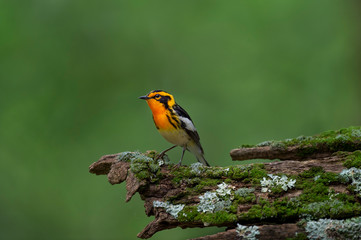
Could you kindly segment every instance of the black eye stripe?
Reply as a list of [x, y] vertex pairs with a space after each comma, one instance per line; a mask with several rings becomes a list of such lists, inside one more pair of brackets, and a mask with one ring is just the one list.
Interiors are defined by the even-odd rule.
[[158, 101], [163, 104], [166, 109], [169, 109], [168, 101], [171, 100], [171, 97], [167, 96], [161, 96], [161, 97]]

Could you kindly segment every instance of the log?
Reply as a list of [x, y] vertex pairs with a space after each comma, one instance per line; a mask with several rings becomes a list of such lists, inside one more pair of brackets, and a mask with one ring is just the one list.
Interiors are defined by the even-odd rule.
[[[149, 238], [160, 231], [177, 227], [186, 228], [202, 228], [212, 226], [227, 227], [226, 231], [195, 239], [253, 239], [285, 239], [303, 236], [305, 239], [324, 234], [329, 237], [352, 233], [356, 229], [353, 225], [346, 231], [348, 224], [358, 224], [361, 228], [361, 171], [357, 173], [361, 166], [361, 154], [358, 134], [360, 128], [352, 127], [346, 130], [334, 131], [314, 136], [313, 140], [319, 137], [316, 144], [308, 142], [304, 144], [293, 139], [293, 145], [283, 147], [282, 154], [290, 159], [260, 164], [236, 165], [225, 167], [206, 167], [198, 163], [187, 166], [176, 167], [168, 162], [167, 155], [162, 159], [155, 160], [156, 152], [151, 150], [145, 153], [127, 152], [103, 156], [88, 168], [91, 173], [99, 175], [107, 175], [110, 184], [119, 184], [125, 181], [127, 192], [126, 201], [130, 201], [133, 195], [138, 193], [143, 201], [146, 215], [156, 217], [138, 234], [138, 238]], [[275, 154], [275, 146], [253, 146], [232, 151], [234, 156], [246, 156], [251, 159], [258, 152], [262, 152], [263, 156], [271, 156]], [[346, 221], [329, 224], [327, 228], [317, 227], [325, 218], [334, 221]], [[300, 157], [295, 149], [314, 146]], [[285, 140], [288, 144], [292, 140]], [[343, 139], [342, 145], [339, 139]]]

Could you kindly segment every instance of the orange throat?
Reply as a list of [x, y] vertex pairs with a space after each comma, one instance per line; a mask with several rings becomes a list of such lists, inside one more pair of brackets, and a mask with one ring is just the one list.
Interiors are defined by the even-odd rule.
[[149, 100], [147, 100], [147, 102], [151, 110], [153, 115], [153, 119], [156, 126], [158, 130], [169, 130], [174, 129], [174, 127], [170, 122], [170, 116], [166, 116], [168, 111], [161, 102], [160, 104], [159, 102], [152, 99]]
[[154, 122], [156, 126], [159, 131], [166, 130], [175, 130], [174, 126], [170, 123], [166, 114], [166, 113], [162, 114], [153, 114], [153, 116]]

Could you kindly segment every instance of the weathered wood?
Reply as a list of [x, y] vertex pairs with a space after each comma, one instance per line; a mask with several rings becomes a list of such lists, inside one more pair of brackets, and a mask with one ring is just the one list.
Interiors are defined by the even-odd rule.
[[328, 151], [324, 152], [319, 152], [312, 154], [304, 156], [299, 154], [305, 147], [301, 146], [294, 146], [283, 148], [279, 147], [265, 146], [263, 147], [259, 147], [243, 148], [235, 149], [231, 150], [230, 155], [233, 160], [238, 160], [261, 159], [274, 159], [287, 160], [291, 159], [296, 160], [308, 159], [312, 158], [317, 159], [328, 157], [333, 154]]
[[291, 174], [297, 174], [306, 170], [308, 170], [314, 167], [322, 167], [325, 171], [330, 172], [337, 173], [341, 172], [344, 167], [343, 165], [344, 157], [336, 155], [330, 157], [324, 158], [320, 158], [323, 160], [317, 159], [311, 159], [300, 161], [293, 160], [283, 161], [277, 161], [268, 163], [264, 163], [266, 170], [270, 173], [274, 174], [278, 173]]
[[[117, 184], [126, 181], [127, 194], [126, 201], [129, 201], [136, 192], [140, 193], [141, 199], [145, 201], [145, 211], [148, 216], [155, 215], [155, 220], [148, 224], [143, 231], [137, 235], [141, 238], [149, 238], [157, 232], [160, 231], [177, 227], [185, 228], [192, 227], [219, 226], [236, 227], [235, 223], [231, 222], [227, 222], [217, 225], [207, 225], [199, 221], [191, 222], [180, 222], [162, 209], [153, 207], [153, 201], [166, 201], [175, 196], [180, 196], [185, 193], [190, 184], [185, 181], [181, 181], [177, 186], [172, 183], [173, 176], [172, 174], [173, 168], [166, 166], [160, 167], [163, 177], [155, 185], [144, 180], [139, 180], [130, 169], [131, 164], [127, 162], [118, 161], [119, 154], [113, 154], [102, 157], [99, 161], [92, 164], [90, 168], [91, 172], [97, 174], [107, 174], [110, 184]], [[299, 161], [292, 160], [264, 163], [264, 169], [271, 174], [288, 174], [295, 175], [315, 167], [322, 167], [326, 172], [339, 173], [344, 168], [342, 164], [343, 160], [342, 155], [335, 155], [321, 161], [314, 159]], [[277, 234], [277, 239], [283, 239], [294, 236], [295, 232], [303, 232], [295, 223], [283, 224], [277, 224], [277, 219], [272, 225], [263, 225], [259, 221], [260, 234], [257, 239], [273, 239], [274, 234]], [[217, 188], [214, 186], [205, 187], [198, 195], [185, 195], [177, 199], [176, 202], [192, 205], [199, 203], [199, 194]], [[234, 229], [228, 231], [209, 236], [197, 239], [239, 239]], [[259, 188], [254, 191], [255, 199], [267, 199], [271, 202], [280, 197], [279, 195], [274, 195], [262, 192]], [[303, 190], [290, 190], [282, 195], [282, 198], [291, 198], [299, 196]], [[241, 204], [238, 208], [238, 214], [246, 212], [253, 206], [251, 202], [246, 204]], [[250, 187], [250, 184], [234, 181], [229, 185], [236, 189], [242, 187]], [[346, 193], [347, 186], [341, 184], [331, 186], [337, 192]], [[222, 179], [227, 179], [227, 177], [219, 177]]]
[[[265, 225], [259, 226], [259, 235], [257, 235], [257, 239], [270, 240], [281, 239], [285, 239], [294, 237], [296, 232], [299, 234], [300, 233], [304, 233], [304, 230], [296, 224], [280, 224], [276, 225]], [[219, 233], [202, 237], [191, 239], [192, 240], [217, 240], [221, 239], [234, 240], [239, 240], [243, 238], [241, 237], [240, 237], [235, 229], [231, 229], [223, 232], [219, 232]]]
[[[305, 234], [305, 227], [298, 223], [303, 219], [310, 219], [317, 220], [326, 218], [345, 219], [361, 216], [361, 195], [349, 186], [351, 182], [344, 182], [338, 174], [346, 168], [361, 166], [361, 147], [360, 141], [361, 128], [352, 127], [336, 131], [328, 132], [315, 137], [302, 137], [281, 142], [273, 142], [268, 146], [249, 147], [232, 150], [231, 155], [233, 160], [239, 160], [259, 158], [276, 159], [282, 160], [259, 164], [253, 164], [224, 167], [184, 166], [177, 168], [172, 165], [165, 165], [154, 158], [155, 153], [150, 151], [144, 154], [136, 152], [128, 152], [106, 155], [89, 167], [90, 172], [99, 175], [107, 175], [110, 184], [119, 184], [125, 181], [127, 190], [126, 201], [130, 200], [137, 191], [144, 202], [146, 216], [156, 216], [137, 236], [141, 238], [151, 238], [156, 232], [177, 227], [186, 228], [201, 228], [210, 226], [227, 227], [226, 231], [212, 235], [196, 238], [200, 240], [223, 239], [242, 239], [242, 234], [237, 227], [257, 229], [257, 239], [283, 239], [295, 237], [296, 233]], [[288, 181], [286, 185], [267, 185], [277, 177], [277, 182]], [[215, 197], [204, 203], [205, 195]], [[208, 207], [220, 208], [215, 210], [209, 210]], [[332, 234], [336, 234], [337, 229], [332, 229]], [[352, 171], [349, 178], [354, 178]], [[316, 142], [307, 143], [312, 140]]]

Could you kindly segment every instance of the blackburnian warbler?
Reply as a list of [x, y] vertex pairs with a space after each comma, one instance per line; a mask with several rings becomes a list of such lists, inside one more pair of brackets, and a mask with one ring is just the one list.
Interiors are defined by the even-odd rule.
[[161, 152], [157, 157], [157, 159], [163, 156], [168, 151], [178, 146], [182, 147], [183, 151], [178, 166], [182, 164], [181, 163], [186, 149], [187, 150], [194, 154], [199, 162], [207, 166], [210, 166], [204, 157], [204, 152], [200, 142], [200, 138], [192, 121], [188, 113], [176, 103], [172, 95], [162, 90], [155, 90], [144, 96], [138, 98], [146, 100], [152, 112], [155, 125], [159, 132], [166, 140], [175, 145]]

